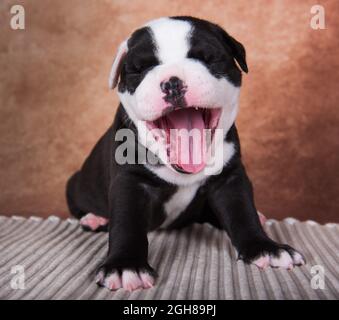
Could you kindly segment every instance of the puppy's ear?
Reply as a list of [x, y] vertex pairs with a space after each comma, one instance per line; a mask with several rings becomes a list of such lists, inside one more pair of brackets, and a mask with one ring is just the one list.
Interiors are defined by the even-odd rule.
[[230, 48], [233, 56], [241, 68], [244, 72], [248, 73], [248, 69], [246, 61], [246, 52], [244, 47], [241, 43], [236, 40], [226, 32], [224, 30], [224, 38], [228, 47]]
[[116, 86], [118, 82], [121, 70], [123, 60], [126, 55], [128, 51], [128, 47], [127, 40], [124, 40], [120, 45], [111, 68], [109, 79], [109, 88], [113, 90]]

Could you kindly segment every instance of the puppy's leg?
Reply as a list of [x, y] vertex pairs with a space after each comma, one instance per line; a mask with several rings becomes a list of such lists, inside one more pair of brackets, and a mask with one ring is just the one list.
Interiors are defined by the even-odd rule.
[[151, 201], [147, 192], [140, 183], [140, 178], [136, 179], [128, 174], [120, 175], [111, 183], [109, 194], [110, 208], [109, 231], [109, 247], [108, 254], [104, 262], [100, 267], [98, 271], [96, 280], [98, 284], [106, 287], [112, 291], [121, 287], [131, 291], [140, 288], [148, 288], [153, 286], [155, 273], [148, 263], [148, 241], [147, 237], [149, 213], [151, 208]]
[[212, 209], [221, 225], [228, 233], [234, 246], [235, 246], [241, 259], [248, 263], [252, 263], [256, 265], [260, 268], [264, 268], [268, 266], [290, 269], [295, 265], [303, 265], [305, 261], [301, 254], [291, 247], [285, 244], [280, 244], [275, 242], [268, 237], [264, 231], [260, 222], [257, 211], [254, 204], [252, 187], [244, 168], [240, 162], [233, 168], [232, 172], [225, 177], [225, 179], [218, 183], [211, 184], [208, 193], [209, 201]]

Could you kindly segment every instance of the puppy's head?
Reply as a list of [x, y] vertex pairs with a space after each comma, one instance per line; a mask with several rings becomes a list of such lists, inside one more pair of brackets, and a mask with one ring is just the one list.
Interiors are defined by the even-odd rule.
[[[202, 170], [206, 163], [205, 153], [206, 145], [203, 131], [209, 130], [213, 134], [216, 129], [222, 129], [226, 133], [234, 122], [237, 112], [239, 90], [241, 83], [241, 69], [247, 73], [247, 68], [244, 47], [221, 28], [207, 21], [189, 17], [174, 17], [154, 20], [133, 33], [130, 38], [121, 44], [113, 64], [110, 76], [110, 87], [114, 88], [117, 84], [120, 99], [127, 113], [138, 129], [139, 135], [153, 137], [161, 154], [160, 158], [173, 169], [180, 172], [193, 174]], [[172, 129], [181, 129], [194, 130], [201, 133], [201, 138], [193, 149], [191, 139], [181, 138], [179, 152], [177, 147], [178, 139], [170, 139]], [[192, 161], [194, 154], [200, 154], [200, 162]], [[138, 140], [146, 146], [147, 142], [143, 137]], [[160, 140], [157, 129], [161, 129]], [[147, 135], [150, 131], [158, 133]]]

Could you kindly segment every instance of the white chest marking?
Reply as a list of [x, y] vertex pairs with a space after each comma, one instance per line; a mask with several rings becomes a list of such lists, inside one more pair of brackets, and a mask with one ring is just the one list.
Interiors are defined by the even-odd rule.
[[164, 205], [165, 212], [167, 216], [166, 219], [161, 226], [162, 229], [168, 226], [186, 209], [193, 199], [197, 191], [201, 185], [201, 183], [197, 183], [187, 186], [179, 186], [177, 190], [168, 201]]

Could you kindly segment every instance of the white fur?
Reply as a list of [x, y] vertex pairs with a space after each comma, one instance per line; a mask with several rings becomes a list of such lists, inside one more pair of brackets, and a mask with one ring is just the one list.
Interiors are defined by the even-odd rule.
[[296, 265], [301, 265], [305, 264], [305, 262], [301, 254], [300, 255], [297, 251], [293, 251], [291, 256], [286, 250], [285, 250], [281, 250], [278, 256], [269, 255], [267, 254], [260, 257], [253, 261], [253, 265], [254, 264], [260, 268], [263, 269], [267, 268], [269, 266], [277, 268], [281, 268], [290, 270], [291, 269]]
[[293, 267], [293, 260], [289, 253], [286, 251], [282, 251], [279, 255], [278, 257], [271, 256], [270, 259], [270, 265], [274, 267], [281, 267], [287, 269], [292, 269]]
[[114, 271], [114, 272], [105, 276], [104, 272], [100, 271], [97, 275], [96, 282], [104, 286], [110, 290], [117, 290], [123, 288], [129, 291], [133, 291], [142, 288], [151, 288], [154, 284], [155, 280], [153, 276], [146, 272], [142, 271], [137, 272], [133, 270], [125, 269], [121, 269], [121, 276], [118, 271]]
[[119, 73], [123, 57], [125, 56], [128, 50], [127, 41], [128, 40], [126, 40], [122, 42], [119, 47], [115, 58], [111, 68], [109, 79], [109, 88], [112, 89], [117, 85], [119, 77]]
[[104, 279], [103, 280], [103, 275], [100, 275], [101, 278], [97, 281], [104, 281], [104, 283], [102, 284], [106, 285], [104, 286], [111, 290], [116, 290], [122, 287], [121, 277], [117, 271], [115, 271]]
[[137, 289], [142, 288], [143, 284], [137, 272], [129, 270], [123, 270], [121, 280], [122, 278], [122, 287], [127, 290], [130, 291], [136, 290]]
[[159, 18], [161, 19], [154, 20], [145, 25], [151, 28], [153, 36], [157, 49], [157, 57], [161, 63], [176, 63], [184, 59], [189, 49], [189, 35], [192, 29], [192, 25], [188, 22], [185, 21], [175, 20], [168, 18]]
[[201, 185], [200, 181], [195, 183], [188, 186], [179, 186], [178, 189], [172, 196], [164, 205], [166, 215], [166, 219], [160, 227], [161, 228], [165, 228], [171, 224], [188, 206], [193, 199], [197, 191]]
[[292, 257], [293, 259], [294, 264], [298, 265], [302, 265], [306, 263], [305, 262], [303, 256], [299, 253], [295, 251]]

